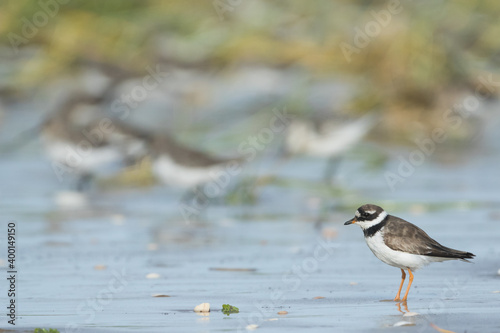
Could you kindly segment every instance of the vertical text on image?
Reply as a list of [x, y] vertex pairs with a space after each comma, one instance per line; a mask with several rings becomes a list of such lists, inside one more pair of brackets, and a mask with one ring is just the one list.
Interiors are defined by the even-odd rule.
[[15, 325], [16, 317], [16, 282], [17, 278], [16, 249], [16, 221], [8, 221], [7, 228], [7, 260], [8, 264], [7, 275], [8, 286], [7, 295], [8, 304], [6, 308], [7, 308], [7, 312], [6, 316], [10, 325]]

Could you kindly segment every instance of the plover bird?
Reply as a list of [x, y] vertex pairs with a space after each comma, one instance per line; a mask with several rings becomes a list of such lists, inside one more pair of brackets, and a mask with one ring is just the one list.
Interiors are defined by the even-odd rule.
[[184, 218], [187, 222], [199, 220], [203, 211], [207, 209], [212, 200], [221, 197], [235, 181], [231, 179], [241, 172], [242, 158], [222, 158], [213, 156], [205, 152], [192, 148], [180, 143], [170, 135], [164, 133], [153, 137], [150, 148], [152, 167], [152, 172], [162, 184], [185, 191], [179, 199], [179, 208]]
[[221, 158], [212, 156], [206, 153], [181, 144], [171, 136], [164, 133], [153, 138], [151, 146], [151, 152], [153, 160], [153, 173], [158, 177], [160, 181], [166, 185], [174, 186], [187, 189], [192, 189], [210, 181], [215, 181], [220, 174], [231, 163], [232, 168], [237, 166], [233, 163], [239, 163], [241, 159], [235, 158]]
[[289, 152], [294, 154], [303, 153], [314, 156], [329, 157], [340, 154], [348, 150], [362, 139], [374, 125], [375, 119], [373, 115], [367, 115], [358, 119], [350, 121], [341, 121], [333, 119], [319, 119], [309, 122], [296, 120], [290, 124], [286, 138], [286, 145]]
[[67, 175], [77, 178], [76, 190], [82, 191], [96, 172], [114, 170], [130, 164], [148, 153], [147, 147], [148, 135], [131, 127], [117, 119], [106, 117], [102, 111], [104, 107], [104, 98], [84, 95], [78, 95], [70, 98], [52, 115], [47, 118], [41, 126], [41, 135], [44, 142], [47, 154], [52, 161], [52, 167], [59, 180], [63, 181]]
[[409, 273], [409, 283], [402, 301], [407, 301], [408, 294], [413, 280], [413, 271], [434, 262], [458, 259], [465, 261], [472, 259], [475, 255], [469, 252], [461, 251], [449, 248], [442, 245], [430, 237], [420, 228], [400, 218], [388, 214], [381, 207], [371, 204], [365, 204], [357, 209], [355, 217], [344, 223], [344, 225], [357, 224], [362, 228], [367, 245], [377, 258], [389, 265], [400, 268], [402, 273], [402, 280], [397, 294], [393, 301], [401, 301], [400, 294], [406, 277], [405, 270]]
[[285, 149], [288, 154], [304, 154], [319, 157], [328, 158], [329, 160], [324, 177], [326, 181], [330, 181], [338, 164], [338, 160], [339, 156], [348, 151], [356, 144], [362, 140], [375, 124], [376, 117], [371, 113], [358, 119], [349, 121], [342, 121], [338, 119], [316, 119], [309, 121], [296, 120], [291, 123], [288, 128], [285, 141]]

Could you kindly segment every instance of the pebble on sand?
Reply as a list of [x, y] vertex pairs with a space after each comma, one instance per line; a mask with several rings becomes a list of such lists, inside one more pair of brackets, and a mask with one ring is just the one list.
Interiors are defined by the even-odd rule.
[[326, 297], [321, 296], [317, 296], [312, 299], [323, 299]]
[[194, 311], [197, 312], [210, 312], [210, 304], [208, 303], [202, 303], [196, 306], [195, 305]]
[[56, 194], [55, 199], [56, 205], [66, 208], [81, 208], [87, 206], [88, 202], [87, 197], [83, 194], [79, 192], [67, 191], [61, 191]]
[[146, 275], [146, 278], [149, 279], [158, 279], [160, 276], [160, 274], [156, 273], [150, 273]]
[[276, 313], [279, 315], [285, 315], [289, 313], [286, 311], [280, 311]]
[[258, 328], [258, 325], [254, 324], [251, 324], [246, 326], [246, 330], [254, 330]]

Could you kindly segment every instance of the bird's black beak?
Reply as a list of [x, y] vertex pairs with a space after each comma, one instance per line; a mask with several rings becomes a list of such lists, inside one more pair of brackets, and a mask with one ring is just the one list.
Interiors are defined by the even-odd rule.
[[355, 218], [353, 218], [349, 220], [344, 223], [344, 225], [348, 225], [353, 224], [357, 222]]

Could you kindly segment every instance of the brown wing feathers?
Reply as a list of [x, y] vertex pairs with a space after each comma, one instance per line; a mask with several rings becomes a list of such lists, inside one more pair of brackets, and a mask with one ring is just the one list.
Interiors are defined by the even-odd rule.
[[387, 246], [394, 250], [406, 252], [414, 254], [438, 257], [462, 259], [470, 259], [474, 257], [474, 254], [449, 248], [440, 244], [429, 236], [420, 228], [402, 219], [392, 216], [391, 217], [384, 227], [384, 240]]

